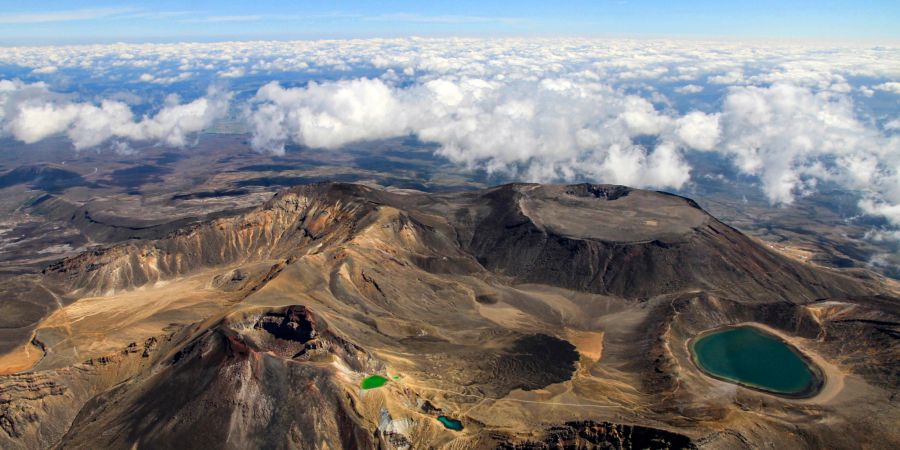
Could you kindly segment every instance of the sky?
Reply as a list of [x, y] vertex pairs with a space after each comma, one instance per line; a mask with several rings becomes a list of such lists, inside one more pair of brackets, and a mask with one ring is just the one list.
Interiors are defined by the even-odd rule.
[[608, 36], [778, 38], [846, 40], [900, 40], [900, 2], [895, 0], [819, 1], [797, 0], [619, 0], [519, 1], [459, 0], [451, 2], [432, 2], [416, 0], [294, 1], [257, 0], [253, 2], [221, 0], [132, 2], [88, 1], [3, 1], [0, 6], [0, 45], [36, 45], [80, 43], [210, 41], [259, 39], [308, 39], [419, 36]]

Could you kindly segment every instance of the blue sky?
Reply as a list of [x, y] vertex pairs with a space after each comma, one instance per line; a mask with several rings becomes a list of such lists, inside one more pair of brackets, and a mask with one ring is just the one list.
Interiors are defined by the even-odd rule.
[[900, 2], [893, 0], [836, 1], [832, 0], [808, 1], [747, 0], [727, 1], [628, 0], [520, 1], [457, 0], [453, 2], [393, 1], [342, 1], [318, 2], [257, 0], [253, 2], [223, 1], [181, 1], [161, 0], [152, 2], [64, 1], [39, 1], [25, 2], [3, 0], [0, 4], [0, 45], [124, 42], [209, 41], [259, 39], [298, 39], [453, 35], [472, 36], [624, 36], [723, 37], [900, 40]]

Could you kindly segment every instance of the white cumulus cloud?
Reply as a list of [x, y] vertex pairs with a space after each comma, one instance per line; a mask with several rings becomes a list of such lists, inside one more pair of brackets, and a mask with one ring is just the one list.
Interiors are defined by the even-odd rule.
[[874, 86], [874, 90], [875, 89], [900, 95], [900, 82], [887, 82]]
[[849, 97], [828, 91], [815, 92], [811, 89], [787, 84], [776, 84], [770, 87], [735, 87], [726, 95], [721, 115], [722, 137], [721, 151], [735, 158], [735, 163], [742, 172], [760, 176], [765, 193], [773, 203], [790, 203], [818, 180], [834, 181], [863, 194], [865, 200], [861, 205], [867, 211], [887, 217], [894, 223], [900, 225], [900, 213], [896, 210], [900, 202], [900, 137], [887, 135], [858, 117]]
[[[440, 39], [404, 38], [326, 41], [129, 44], [45, 47], [0, 47], [0, 62], [46, 80], [66, 80], [85, 72], [114, 91], [133, 83], [146, 92], [184, 81], [184, 88], [231, 78], [258, 91], [242, 108], [256, 150], [279, 152], [290, 142], [327, 150], [362, 140], [411, 135], [438, 145], [438, 154], [458, 164], [535, 181], [561, 181], [579, 178], [651, 187], [678, 187], [690, 182], [692, 169], [682, 156], [687, 151], [720, 152], [741, 172], [756, 176], [772, 204], [787, 204], [830, 181], [862, 195], [861, 209], [900, 224], [899, 119], [883, 96], [900, 92], [900, 48], [892, 45], [644, 39]], [[203, 127], [228, 95], [207, 95], [185, 105], [171, 103], [149, 117], [135, 117], [119, 96], [84, 103], [52, 94], [48, 85], [0, 81], [0, 132], [29, 142], [58, 132], [68, 135], [79, 147], [139, 139], [184, 142], [184, 136]], [[316, 79], [304, 87], [282, 87], [277, 80]], [[662, 94], [671, 90], [678, 94], [669, 100]], [[274, 83], [253, 86], [261, 78]]]
[[[601, 83], [586, 80], [561, 78], [506, 83], [474, 78], [440, 78], [399, 88], [379, 79], [359, 79], [322, 83], [310, 83], [307, 87], [286, 89], [274, 82], [259, 89], [246, 116], [253, 129], [252, 143], [256, 149], [281, 153], [288, 141], [312, 147], [333, 149], [351, 142], [408, 135], [439, 144], [439, 154], [454, 162], [487, 171], [521, 175], [533, 180], [545, 181], [564, 180], [580, 176], [639, 186], [680, 187], [689, 179], [689, 169], [681, 154], [683, 146], [710, 149], [718, 137], [718, 119], [696, 111], [682, 120], [660, 112], [648, 101], [638, 96], [625, 94]], [[657, 136], [663, 144], [650, 149], [635, 142], [639, 136]]]
[[675, 92], [683, 94], [695, 94], [703, 91], [704, 87], [699, 85], [693, 84], [688, 84], [674, 89]]
[[76, 149], [93, 147], [115, 138], [137, 141], [157, 141], [174, 146], [185, 146], [189, 135], [203, 130], [227, 113], [231, 94], [210, 90], [205, 96], [184, 104], [170, 101], [155, 114], [136, 118], [128, 105], [119, 101], [103, 100], [99, 104], [73, 101], [70, 97], [54, 93], [41, 83], [28, 84], [18, 81], [0, 80], [0, 132], [26, 143], [34, 143], [52, 135], [63, 133], [70, 139]]

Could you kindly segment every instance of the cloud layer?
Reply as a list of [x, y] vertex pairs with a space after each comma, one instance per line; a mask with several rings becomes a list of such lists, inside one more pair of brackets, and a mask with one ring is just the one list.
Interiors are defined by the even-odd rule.
[[589, 73], [613, 84], [650, 80], [676, 84], [689, 92], [705, 85], [751, 85], [770, 84], [778, 81], [819, 88], [845, 89], [850, 79], [864, 77], [880, 79], [875, 85], [879, 90], [895, 92], [900, 73], [898, 47], [856, 44], [800, 44], [769, 42], [599, 39], [428, 39], [409, 38], [323, 41], [89, 45], [45, 47], [0, 47], [0, 64], [37, 69], [56, 67], [61, 70], [88, 70], [93, 77], [117, 77], [118, 82], [139, 81], [141, 75], [152, 74], [152, 80], [166, 78], [196, 78], [241, 73], [278, 79], [281, 73], [305, 73], [350, 72], [359, 70], [390, 71], [407, 78], [435, 78], [449, 75], [474, 78], [535, 79], [579, 72]]
[[[259, 89], [246, 116], [253, 127], [253, 146], [259, 150], [281, 153], [285, 142], [289, 141], [315, 148], [336, 148], [351, 142], [409, 135], [440, 144], [439, 154], [459, 164], [538, 181], [570, 180], [577, 176], [639, 186], [680, 187], [689, 179], [689, 168], [679, 153], [684, 146], [708, 149], [719, 131], [716, 119], [698, 111], [681, 118], [658, 112], [650, 102], [638, 96], [625, 94], [599, 82], [582, 80], [552, 79], [506, 83], [467, 78], [455, 80], [442, 78], [398, 88], [379, 79], [359, 79], [310, 84], [306, 87], [286, 89], [274, 82]], [[660, 140], [653, 149], [634, 143], [642, 135]]]
[[[826, 91], [816, 92], [790, 84], [778, 83], [767, 88], [755, 87], [732, 88], [724, 100], [722, 113], [723, 137], [718, 150], [733, 156], [736, 165], [742, 172], [760, 176], [765, 193], [773, 203], [791, 203], [796, 196], [813, 189], [819, 180], [835, 181], [850, 188], [895, 204], [900, 202], [898, 168], [900, 164], [900, 137], [886, 135], [857, 117], [853, 103], [848, 96]], [[894, 222], [900, 225], [900, 214], [886, 214]]]
[[0, 80], [0, 134], [5, 134], [26, 143], [33, 143], [55, 134], [65, 134], [77, 150], [96, 146], [116, 138], [138, 141], [156, 141], [177, 147], [185, 146], [189, 135], [203, 130], [227, 113], [231, 94], [210, 90], [205, 96], [188, 103], [179, 103], [176, 97], [171, 97], [165, 106], [153, 115], [136, 118], [128, 105], [119, 101], [103, 100], [99, 104], [73, 101], [69, 97], [51, 92], [44, 83], [27, 84], [20, 81]]
[[[0, 81], [0, 132], [28, 143], [62, 132], [80, 149], [112, 140], [151, 140], [177, 145], [226, 114], [231, 94], [214, 90], [189, 103], [169, 102], [151, 114], [138, 118], [124, 102], [104, 98], [81, 101], [52, 92], [51, 86], [81, 75], [111, 87], [143, 90], [190, 89], [227, 82], [251, 87], [231, 113], [243, 119], [256, 150], [279, 153], [289, 141], [318, 149], [333, 149], [352, 142], [409, 135], [438, 144], [439, 154], [457, 164], [534, 181], [565, 181], [579, 178], [647, 187], [680, 188], [691, 182], [692, 169], [683, 156], [686, 151], [718, 152], [730, 159], [741, 173], [756, 176], [772, 204], [786, 204], [815, 191], [821, 182], [832, 182], [861, 193], [863, 210], [900, 225], [900, 154], [898, 106], [900, 71], [900, 48], [887, 46], [639, 40], [533, 39], [375, 39], [369, 40], [0, 48], [0, 63], [22, 68], [26, 81]], [[285, 80], [316, 80], [289, 84]]]

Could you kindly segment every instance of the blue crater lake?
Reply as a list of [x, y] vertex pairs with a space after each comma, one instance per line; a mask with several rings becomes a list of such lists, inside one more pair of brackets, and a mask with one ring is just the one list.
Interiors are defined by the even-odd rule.
[[463, 425], [461, 421], [447, 417], [442, 415], [437, 418], [445, 427], [445, 428], [456, 431], [460, 431], [463, 429]]
[[750, 388], [792, 397], [807, 397], [816, 393], [822, 384], [823, 378], [818, 368], [814, 367], [795, 349], [777, 337], [754, 327], [746, 326], [738, 326], [711, 332], [700, 336], [691, 346], [693, 360], [701, 370], [712, 377], [746, 386]]

